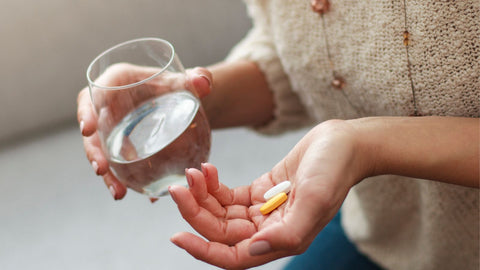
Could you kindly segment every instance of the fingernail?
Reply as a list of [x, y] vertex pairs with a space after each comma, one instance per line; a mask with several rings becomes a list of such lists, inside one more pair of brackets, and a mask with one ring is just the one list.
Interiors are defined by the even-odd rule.
[[201, 166], [202, 172], [205, 178], [209, 177], [208, 176], [208, 171], [206, 167], [206, 163], [201, 163]]
[[199, 76], [207, 80], [209, 87], [213, 86], [212, 85], [210, 79], [205, 75], [201, 75]]
[[180, 235], [182, 233], [175, 233], [174, 235], [170, 237], [170, 241], [177, 246], [181, 248], [184, 248], [179, 245], [178, 244], [177, 239]]
[[115, 200], [117, 200], [116, 196], [116, 192], [112, 184], [111, 186], [110, 184], [109, 188], [110, 192]]
[[192, 187], [193, 185], [193, 181], [192, 176], [188, 173], [188, 169], [189, 168], [185, 169], [185, 173], [186, 177], [189, 187]]
[[262, 240], [261, 240], [251, 244], [249, 248], [249, 252], [251, 256], [256, 256], [265, 254], [269, 252], [271, 252], [271, 247], [268, 241]]
[[83, 135], [84, 125], [84, 121], [83, 120], [79, 122], [81, 123], [79, 124], [80, 126], [80, 130]]
[[170, 195], [175, 202], [176, 202], [176, 198], [172, 188], [171, 187], [170, 185], [168, 188], [168, 190]]
[[99, 170], [98, 163], [96, 161], [92, 161], [91, 165], [93, 168], [96, 174], [98, 175], [98, 168]]

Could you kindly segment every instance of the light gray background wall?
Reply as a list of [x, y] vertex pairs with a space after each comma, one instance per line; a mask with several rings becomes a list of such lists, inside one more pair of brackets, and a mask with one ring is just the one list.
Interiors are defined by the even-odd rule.
[[54, 125], [75, 119], [76, 110], [76, 96], [79, 90], [86, 85], [85, 71], [90, 61], [103, 50], [122, 41], [145, 36], [160, 37], [172, 42], [186, 67], [211, 64], [224, 58], [230, 48], [244, 36], [250, 25], [243, 2], [239, 0], [138, 0], [134, 1], [126, 0], [107, 1], [87, 0], [76, 1], [53, 0], [43, 1], [3, 0], [0, 10], [0, 142], [34, 130], [50, 128]]

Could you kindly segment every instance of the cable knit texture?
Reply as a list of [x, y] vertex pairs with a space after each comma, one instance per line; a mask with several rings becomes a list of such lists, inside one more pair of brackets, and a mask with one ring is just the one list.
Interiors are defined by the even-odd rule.
[[[480, 117], [480, 24], [480, 0], [460, 1], [416, 0], [366, 1], [331, 0], [331, 9], [322, 18], [311, 10], [309, 1], [267, 0], [246, 0], [254, 26], [245, 39], [234, 48], [227, 60], [248, 59], [256, 61], [266, 77], [276, 101], [276, 119], [259, 130], [266, 133], [275, 133], [310, 123], [335, 118], [347, 119], [368, 116], [408, 116], [414, 112], [414, 94], [419, 114], [427, 115]], [[391, 269], [479, 269], [479, 190], [436, 182], [393, 176], [382, 176], [364, 180], [353, 188], [344, 203], [342, 223], [349, 237], [361, 251], [383, 267]], [[331, 85], [333, 74], [326, 47], [326, 40], [329, 45], [331, 61], [336, 71], [347, 82], [342, 90], [336, 90]], [[403, 33], [409, 31], [409, 46], [406, 50]]]

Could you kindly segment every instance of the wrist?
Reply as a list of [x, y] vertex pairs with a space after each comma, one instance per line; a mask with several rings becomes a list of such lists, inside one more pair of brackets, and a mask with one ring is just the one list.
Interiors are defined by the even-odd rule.
[[268, 86], [264, 75], [255, 63], [247, 61], [240, 61], [236, 62], [223, 62], [209, 67], [208, 70], [212, 73], [213, 77], [211, 88], [211, 93], [201, 100], [206, 112], [212, 128], [221, 128], [239, 126], [259, 126], [269, 121], [273, 116], [274, 106], [273, 95]]
[[375, 159], [374, 147], [368, 139], [368, 133], [365, 129], [365, 126], [361, 124], [362, 120], [358, 120], [328, 120], [316, 126], [311, 133], [310, 139], [307, 138], [310, 146], [313, 143], [324, 145], [320, 149], [331, 151], [330, 158], [336, 159], [337, 165], [340, 165], [343, 180], [350, 188], [366, 178], [374, 175], [376, 157]]
[[432, 180], [473, 187], [479, 187], [479, 155], [478, 144], [479, 140], [478, 131], [480, 122], [474, 118], [445, 117], [430, 116], [426, 117], [379, 117], [363, 118], [349, 121], [356, 131], [359, 142], [371, 163], [371, 167], [366, 176], [372, 176], [390, 174], [416, 178]]
[[379, 175], [382, 166], [381, 162], [381, 158], [379, 158], [379, 153], [381, 146], [381, 140], [379, 140], [376, 133], [379, 131], [380, 118], [370, 117], [368, 118], [361, 118], [349, 120], [346, 121], [352, 130], [351, 133], [354, 141], [355, 149], [355, 154], [360, 173], [357, 183], [366, 178]]

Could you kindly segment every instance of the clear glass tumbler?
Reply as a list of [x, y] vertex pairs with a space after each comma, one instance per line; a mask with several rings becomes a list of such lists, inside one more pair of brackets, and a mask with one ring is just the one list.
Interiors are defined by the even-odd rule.
[[168, 194], [168, 186], [174, 184], [186, 185], [185, 168], [200, 168], [200, 164], [208, 159], [211, 141], [210, 127], [204, 111], [198, 98], [195, 94], [187, 90], [185, 71], [171, 44], [167, 41], [155, 38], [144, 38], [128, 41], [117, 45], [102, 53], [92, 61], [87, 70], [87, 75], [92, 103], [97, 116], [97, 129], [104, 153], [108, 159], [111, 170], [118, 179], [128, 187], [150, 197], [158, 197]]

